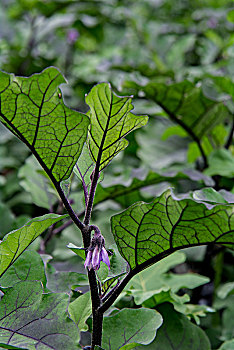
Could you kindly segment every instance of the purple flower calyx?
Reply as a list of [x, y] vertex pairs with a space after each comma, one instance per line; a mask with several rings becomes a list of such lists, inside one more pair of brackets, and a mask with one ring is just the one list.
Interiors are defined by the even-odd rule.
[[96, 231], [91, 241], [91, 243], [89, 247], [84, 266], [90, 270], [92, 269], [97, 270], [100, 268], [100, 262], [103, 261], [108, 267], [110, 270], [110, 263], [109, 259], [108, 254], [105, 248], [105, 240], [103, 236], [99, 233], [97, 235]]

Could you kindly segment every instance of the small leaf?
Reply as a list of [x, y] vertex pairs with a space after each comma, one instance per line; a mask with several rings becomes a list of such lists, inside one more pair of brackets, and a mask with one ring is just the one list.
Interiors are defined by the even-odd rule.
[[55, 182], [59, 182], [68, 178], [82, 150], [83, 145], [86, 139], [89, 120], [87, 116], [68, 108], [59, 97], [59, 85], [66, 82], [61, 73], [55, 67], [50, 67], [40, 73], [27, 77], [18, 77], [11, 74], [0, 72], [0, 119], [4, 125], [23, 141], [28, 146], [48, 175], [53, 177]]
[[84, 261], [86, 257], [85, 256], [85, 249], [82, 247], [78, 247], [72, 243], [70, 243], [67, 245], [67, 249], [68, 248], [73, 251], [76, 255], [80, 256]]
[[136, 116], [130, 112], [133, 108], [131, 101], [131, 97], [120, 97], [113, 93], [109, 84], [107, 83], [102, 83], [93, 87], [91, 91], [86, 98], [86, 102], [90, 108], [90, 118], [91, 124], [89, 132], [89, 148], [93, 159], [97, 164], [100, 171], [108, 165], [108, 164], [119, 152], [127, 147], [128, 143], [124, 138], [130, 132], [146, 124], [149, 118], [145, 116]]
[[40, 282], [19, 282], [14, 287], [7, 290], [0, 303], [0, 325], [1, 343], [17, 346], [21, 348], [37, 349], [41, 348], [44, 350], [50, 349], [63, 350], [65, 349], [70, 350], [75, 350], [78, 334], [78, 330], [74, 323], [68, 319], [66, 312], [67, 305], [69, 300], [69, 296], [65, 294], [43, 294], [42, 286]]
[[165, 350], [210, 350], [211, 348], [209, 341], [204, 331], [200, 328], [189, 321], [187, 317], [177, 312], [173, 309], [172, 305], [165, 303], [157, 308], [162, 315], [163, 319], [163, 325], [158, 331], [157, 335], [154, 341], [149, 345], [145, 347], [137, 347], [137, 350]]
[[50, 226], [67, 217], [67, 215], [47, 214], [46, 215], [32, 219], [22, 227], [16, 230], [9, 233], [5, 236], [3, 240], [0, 244], [0, 278], [3, 274], [14, 262], [34, 240]]
[[125, 349], [130, 349], [133, 347], [127, 345], [132, 344], [134, 348], [136, 344], [142, 344], [146, 345], [153, 341], [156, 334], [157, 329], [161, 326], [163, 320], [160, 314], [154, 310], [143, 308], [139, 309], [123, 309], [118, 312], [114, 316], [104, 317], [103, 326], [103, 341], [102, 345], [105, 349], [112, 350], [120, 349], [122, 346], [124, 350]]
[[69, 304], [68, 311], [72, 320], [76, 323], [80, 331], [87, 331], [88, 329], [88, 325], [87, 327], [86, 321], [90, 316], [92, 313], [92, 308], [91, 301], [90, 292], [88, 292], [78, 297], [76, 300]]
[[136, 273], [140, 271], [144, 268], [160, 260], [164, 257], [179, 249], [213, 243], [229, 245], [230, 247], [234, 247], [234, 226], [233, 205], [214, 205], [199, 203], [190, 199], [176, 200], [173, 196], [170, 191], [166, 192], [149, 204], [140, 202], [133, 205], [129, 208], [121, 213], [116, 215], [111, 218], [112, 230], [117, 245], [121, 255], [129, 264], [131, 269]]
[[102, 285], [102, 293], [105, 294], [106, 294], [106, 293], [113, 284], [116, 281], [121, 277], [125, 275], [127, 273], [122, 273], [118, 275], [110, 278], [105, 281]]

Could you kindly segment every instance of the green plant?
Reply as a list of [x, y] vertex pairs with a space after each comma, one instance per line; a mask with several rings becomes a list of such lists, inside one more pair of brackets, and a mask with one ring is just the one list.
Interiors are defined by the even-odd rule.
[[[181, 255], [174, 255], [172, 261], [168, 260], [178, 249], [217, 243], [233, 248], [234, 236], [233, 206], [229, 202], [228, 193], [206, 188], [177, 198], [172, 190], [167, 190], [150, 203], [138, 202], [111, 218], [112, 231], [118, 250], [109, 251], [105, 244], [105, 235], [98, 226], [90, 223], [94, 205], [112, 197], [118, 202], [126, 189], [120, 186], [99, 193], [95, 200], [95, 193], [101, 185], [102, 174], [113, 158], [129, 144], [124, 136], [146, 124], [149, 117], [133, 115], [131, 97], [118, 97], [108, 83], [95, 85], [85, 99], [90, 109], [85, 115], [69, 108], [64, 103], [59, 85], [66, 81], [56, 68], [51, 67], [28, 78], [16, 76], [2, 72], [0, 79], [0, 119], [9, 130], [25, 143], [43, 168], [47, 186], [56, 191], [70, 218], [81, 232], [84, 247], [68, 246], [84, 260], [87, 269], [90, 292], [82, 295], [70, 301], [66, 291], [71, 285], [82, 286], [87, 283], [85, 274], [71, 273], [65, 275], [56, 274], [62, 281], [56, 285], [51, 271], [47, 264], [47, 278], [43, 270], [43, 262], [39, 260], [32, 270], [36, 257], [26, 249], [43, 231], [64, 219], [67, 215], [49, 214], [36, 218], [4, 237], [0, 245], [0, 284], [4, 295], [1, 301], [0, 345], [14, 348], [73, 349], [77, 347], [78, 330], [88, 330], [87, 320], [92, 313], [92, 341], [91, 348], [128, 349], [151, 343], [163, 321], [161, 316], [153, 307], [164, 302], [171, 302], [178, 311], [182, 310], [187, 299], [178, 297], [175, 293], [182, 287], [196, 287], [208, 280], [197, 276], [188, 276], [176, 286], [176, 278], [167, 273], [170, 266], [174, 266], [176, 259], [181, 259]], [[207, 129], [203, 124], [189, 125], [188, 103], [192, 101], [198, 108], [197, 119], [205, 118], [210, 123], [212, 118], [222, 114], [221, 122], [226, 115], [224, 104], [214, 102], [202, 96], [201, 91], [186, 81], [176, 86], [168, 87], [167, 92], [172, 96], [165, 99], [165, 85], [155, 84], [144, 87], [145, 93], [156, 97], [158, 104], [187, 131], [192, 130], [190, 134], [196, 143], [203, 159], [203, 169], [208, 167], [207, 156], [203, 144]], [[164, 332], [171, 333], [174, 342], [189, 344], [193, 333], [203, 350], [210, 348], [209, 342], [203, 331], [190, 323], [186, 317], [173, 310], [171, 305], [161, 305], [159, 311], [167, 321], [163, 325]], [[147, 298], [136, 285], [138, 273], [143, 279], [146, 267], [165, 261], [163, 274], [156, 274], [160, 279], [171, 278], [170, 288], [166, 288], [164, 283], [155, 286], [151, 291], [146, 288]], [[82, 183], [85, 212], [78, 217], [69, 198], [72, 186], [73, 170]], [[147, 306], [137, 309], [112, 310], [111, 314], [103, 319], [104, 314], [117, 300], [124, 289], [128, 296], [132, 293], [136, 304]], [[144, 180], [135, 180], [130, 187], [132, 193], [137, 192], [143, 185], [160, 182], [160, 174], [152, 174]], [[186, 337], [181, 340], [176, 339], [172, 322], [166, 318], [170, 312], [181, 327], [180, 335], [186, 328]], [[193, 314], [205, 312], [203, 308], [195, 310], [189, 309], [183, 312], [197, 319]], [[159, 346], [167, 341], [163, 333], [159, 333]], [[25, 271], [19, 271], [22, 264], [29, 264]], [[106, 267], [113, 269], [109, 279]], [[132, 280], [133, 288], [125, 288]], [[69, 302], [68, 310], [70, 318], [67, 317], [66, 308]], [[66, 277], [66, 287], [62, 285]], [[199, 345], [194, 342], [194, 350]], [[179, 117], [175, 114], [180, 110]], [[182, 178], [186, 175], [176, 175]], [[148, 309], [147, 302], [152, 308]], [[103, 266], [102, 261], [108, 266]]]

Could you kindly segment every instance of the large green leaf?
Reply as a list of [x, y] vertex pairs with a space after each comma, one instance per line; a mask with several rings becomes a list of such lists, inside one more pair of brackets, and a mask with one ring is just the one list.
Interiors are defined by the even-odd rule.
[[173, 310], [172, 305], [166, 303], [158, 307], [158, 311], [162, 314], [163, 318], [163, 325], [158, 331], [157, 335], [155, 339], [152, 343], [147, 346], [135, 348], [138, 350], [204, 350], [209, 350], [211, 349], [209, 341], [204, 331], [197, 326], [190, 322], [187, 317]]
[[8, 128], [27, 145], [36, 157], [47, 173], [53, 176], [55, 181], [59, 182], [69, 177], [75, 164], [81, 152], [82, 148], [87, 136], [87, 132], [89, 121], [88, 117], [80, 113], [70, 109], [64, 104], [58, 86], [66, 81], [60, 72], [55, 67], [50, 67], [38, 74], [35, 74], [30, 77], [17, 77], [11, 74], [0, 72], [0, 119], [7, 128]]
[[67, 316], [66, 311], [69, 299], [69, 296], [65, 294], [43, 294], [42, 284], [39, 282], [19, 282], [14, 287], [7, 290], [0, 303], [0, 334], [2, 343], [20, 347], [20, 348], [48, 350], [51, 349], [62, 350], [67, 349], [72, 350], [76, 349], [76, 344], [78, 336], [78, 330], [76, 326]]
[[102, 170], [119, 152], [127, 147], [128, 143], [124, 138], [130, 132], [146, 124], [148, 119], [146, 116], [137, 116], [131, 113], [133, 107], [131, 103], [131, 97], [120, 97], [113, 93], [109, 84], [107, 83], [102, 83], [93, 87], [91, 91], [86, 98], [86, 102], [90, 108], [90, 120], [91, 124], [89, 132], [89, 148], [93, 159], [98, 164], [99, 170]]
[[186, 80], [181, 82], [172, 84], [158, 83], [151, 82], [144, 86], [140, 86], [132, 82], [129, 82], [129, 87], [132, 87], [137, 90], [143, 90], [147, 98], [148, 98], [156, 102], [168, 115], [171, 119], [183, 127], [193, 137], [200, 139], [210, 131], [226, 117], [229, 114], [227, 109], [222, 102], [207, 98], [203, 93], [201, 87], [197, 87], [192, 83]]
[[158, 184], [162, 182], [168, 182], [171, 184], [178, 184], [178, 182], [182, 180], [186, 180], [190, 179], [194, 181], [201, 181], [210, 184], [212, 180], [200, 173], [190, 169], [186, 171], [182, 172], [177, 172], [173, 171], [169, 173], [162, 174], [151, 171], [143, 178], [135, 177], [124, 184], [122, 181], [111, 186], [104, 186], [102, 183], [98, 184], [94, 202], [96, 204], [110, 199], [115, 201], [126, 207], [130, 205], [139, 200], [143, 200], [140, 190], [144, 188], [149, 186]]
[[166, 292], [170, 290], [175, 293], [179, 291], [182, 288], [187, 288], [192, 289], [209, 282], [209, 278], [193, 273], [177, 274], [169, 273], [165, 273], [170, 269], [175, 266], [185, 261], [185, 255], [176, 251], [175, 253], [171, 255], [160, 261], [154, 265], [134, 276], [132, 280], [128, 283], [127, 288], [129, 288], [128, 292], [132, 294], [137, 305], [141, 304], [145, 301], [153, 296], [162, 292]]
[[112, 350], [123, 349], [130, 349], [135, 348], [136, 344], [148, 344], [153, 341], [156, 334], [157, 329], [161, 326], [162, 322], [162, 318], [160, 314], [156, 311], [150, 309], [143, 308], [139, 309], [124, 309], [113, 315], [114, 316], [105, 317], [103, 323], [103, 337], [102, 346], [106, 349]]
[[67, 217], [67, 215], [47, 214], [46, 215], [32, 219], [22, 227], [18, 229], [11, 232], [5, 236], [3, 240], [0, 244], [0, 278], [4, 273], [24, 251], [34, 240], [50, 226]]
[[149, 204], [140, 202], [133, 205], [123, 212], [112, 217], [112, 231], [119, 250], [121, 254], [129, 264], [132, 271], [138, 272], [142, 269], [160, 260], [164, 257], [179, 249], [213, 243], [230, 245], [230, 247], [234, 247], [234, 224], [233, 205], [219, 205], [213, 206], [209, 204], [197, 203], [196, 201], [188, 199], [178, 200], [174, 199], [170, 189]]

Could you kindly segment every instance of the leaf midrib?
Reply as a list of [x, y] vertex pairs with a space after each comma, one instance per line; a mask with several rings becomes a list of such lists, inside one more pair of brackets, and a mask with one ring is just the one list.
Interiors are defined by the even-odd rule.
[[[111, 97], [109, 111], [107, 121], [103, 134], [99, 149], [96, 163], [95, 172], [99, 173], [99, 169], [101, 161], [102, 153], [105, 141], [106, 136], [108, 132], [108, 129], [110, 121], [112, 108], [113, 96], [111, 92]], [[105, 112], [103, 108], [104, 114]]]
[[39, 108], [37, 122], [34, 138], [32, 144], [32, 146], [33, 148], [37, 139], [37, 137], [39, 130], [41, 117], [41, 113], [43, 106], [46, 94], [48, 90], [51, 85], [56, 79], [59, 75], [58, 73], [49, 83], [46, 88], [43, 94], [42, 100], [40, 105]]

